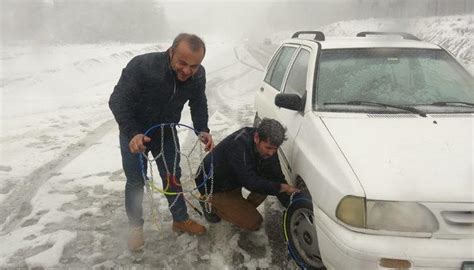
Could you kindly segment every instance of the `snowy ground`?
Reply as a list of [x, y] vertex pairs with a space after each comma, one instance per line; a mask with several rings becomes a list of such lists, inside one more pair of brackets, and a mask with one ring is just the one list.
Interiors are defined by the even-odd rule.
[[[107, 101], [123, 67], [132, 56], [147, 52], [166, 49], [169, 44], [103, 44], [97, 45], [30, 46], [1, 47], [0, 174], [0, 268], [87, 268], [106, 269], [122, 267], [178, 269], [263, 269], [295, 268], [294, 264], [286, 260], [285, 246], [280, 231], [280, 215], [282, 210], [275, 200], [269, 198], [260, 210], [265, 216], [264, 227], [256, 232], [244, 232], [224, 222], [209, 225], [193, 211], [189, 210], [190, 215], [208, 226], [209, 233], [199, 238], [171, 232], [171, 219], [164, 197], [158, 194], [154, 197], [159, 213], [157, 231], [151, 218], [149, 203], [145, 199], [145, 224], [146, 245], [143, 257], [139, 260], [128, 252], [126, 246], [127, 222], [123, 202], [125, 179], [121, 168], [117, 126], [107, 106]], [[253, 94], [263, 76], [262, 71], [275, 46], [208, 41], [208, 52], [204, 64], [208, 73], [207, 81], [210, 115], [210, 127], [217, 142], [235, 129], [253, 122]], [[417, 30], [410, 32], [428, 40], [434, 40], [447, 46], [473, 70], [472, 16], [453, 16], [412, 21]], [[339, 22], [322, 28], [329, 34], [353, 34], [360, 31], [386, 28], [387, 21], [377, 20]], [[180, 133], [183, 147], [192, 143], [194, 138]], [[187, 107], [183, 113], [182, 123], [191, 123]]]
[[[171, 232], [171, 218], [163, 196], [155, 195], [156, 206], [159, 210], [159, 231], [155, 228], [149, 209], [149, 203], [145, 200], [146, 236], [146, 250], [139, 262], [126, 249], [127, 222], [123, 204], [124, 175], [121, 169], [117, 127], [107, 105], [108, 98], [124, 66], [133, 55], [167, 48], [168, 44], [151, 45], [147, 44], [110, 44], [35, 48], [31, 47], [2, 48], [2, 85], [0, 180], [0, 243], [0, 268], [32, 267], [85, 268], [106, 268], [135, 266], [139, 268], [205, 269], [242, 268], [267, 268], [275, 264], [286, 265], [277, 252], [284, 254], [284, 245], [282, 241], [278, 228], [263, 229], [254, 233], [245, 233], [224, 222], [209, 227], [210, 233], [200, 238]], [[210, 113], [210, 127], [216, 140], [220, 140], [230, 132], [244, 125], [251, 125], [253, 121], [253, 94], [262, 76], [262, 65], [240, 46], [226, 43], [208, 43], [208, 54], [204, 63], [208, 73], [207, 84]], [[281, 209], [272, 199], [261, 212], [281, 213]], [[272, 243], [278, 245], [272, 255], [267, 231], [273, 233]], [[181, 136], [183, 148], [194, 141], [192, 137]], [[187, 107], [183, 113], [182, 123], [191, 123]], [[267, 218], [271, 225], [279, 222], [278, 214]], [[190, 210], [192, 217], [206, 223], [195, 211]], [[265, 63], [267, 59], [260, 58], [260, 62]]]

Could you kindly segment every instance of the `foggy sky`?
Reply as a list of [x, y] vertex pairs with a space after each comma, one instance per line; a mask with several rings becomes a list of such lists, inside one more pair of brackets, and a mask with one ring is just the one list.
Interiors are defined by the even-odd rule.
[[128, 42], [149, 42], [168, 41], [179, 32], [189, 32], [208, 37], [229, 40], [251, 39], [259, 41], [277, 32], [293, 30], [316, 30], [323, 26], [337, 21], [370, 18], [429, 16], [439, 16], [463, 13], [473, 14], [474, 0], [295, 0], [136, 0], [0, 0], [1, 41], [31, 41], [60, 43], [88, 43], [113, 41]]
[[249, 38], [259, 40], [276, 32], [290, 30], [314, 30], [327, 24], [342, 20], [360, 19], [374, 17], [392, 17], [442, 15], [464, 12], [473, 12], [474, 0], [332, 0], [328, 1], [322, 0], [256, 0], [222, 0], [216, 1], [190, 0], [184, 1], [166, 0], [160, 2], [169, 23], [169, 28], [171, 35], [181, 32], [194, 32], [206, 35], [213, 35], [228, 39], [234, 39]]

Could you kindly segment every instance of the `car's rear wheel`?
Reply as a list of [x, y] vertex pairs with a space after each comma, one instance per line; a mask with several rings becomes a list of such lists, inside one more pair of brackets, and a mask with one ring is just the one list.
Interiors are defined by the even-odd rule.
[[289, 251], [293, 258], [298, 265], [306, 269], [326, 269], [322, 261], [321, 256], [316, 229], [314, 225], [314, 216], [311, 202], [306, 199], [295, 199], [290, 205], [286, 213], [285, 224], [287, 239], [288, 237]]

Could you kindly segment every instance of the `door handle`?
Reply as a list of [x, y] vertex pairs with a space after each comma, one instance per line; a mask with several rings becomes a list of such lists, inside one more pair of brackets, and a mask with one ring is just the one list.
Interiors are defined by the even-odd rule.
[[263, 92], [264, 91], [264, 87], [260, 87], [260, 91]]

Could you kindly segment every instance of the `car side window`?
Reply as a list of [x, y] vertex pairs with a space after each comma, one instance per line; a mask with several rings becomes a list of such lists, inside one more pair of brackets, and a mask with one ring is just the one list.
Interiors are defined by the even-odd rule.
[[274, 68], [278, 58], [280, 57], [282, 50], [279, 50], [277, 54], [275, 55], [271, 61], [270, 66], [269, 65], [268, 70], [265, 76], [264, 81], [269, 84], [270, 82], [271, 76], [274, 70]]
[[296, 58], [293, 64], [289, 73], [287, 81], [284, 89], [284, 93], [291, 94], [296, 94], [301, 97], [303, 96], [306, 90], [307, 74], [310, 52], [304, 49], [301, 49]]
[[280, 91], [284, 76], [288, 67], [288, 65], [296, 49], [295, 47], [283, 47], [280, 51], [279, 55], [276, 61], [273, 62], [275, 63], [269, 70], [267, 76], [269, 75], [270, 77], [268, 83], [272, 86], [279, 91]]

